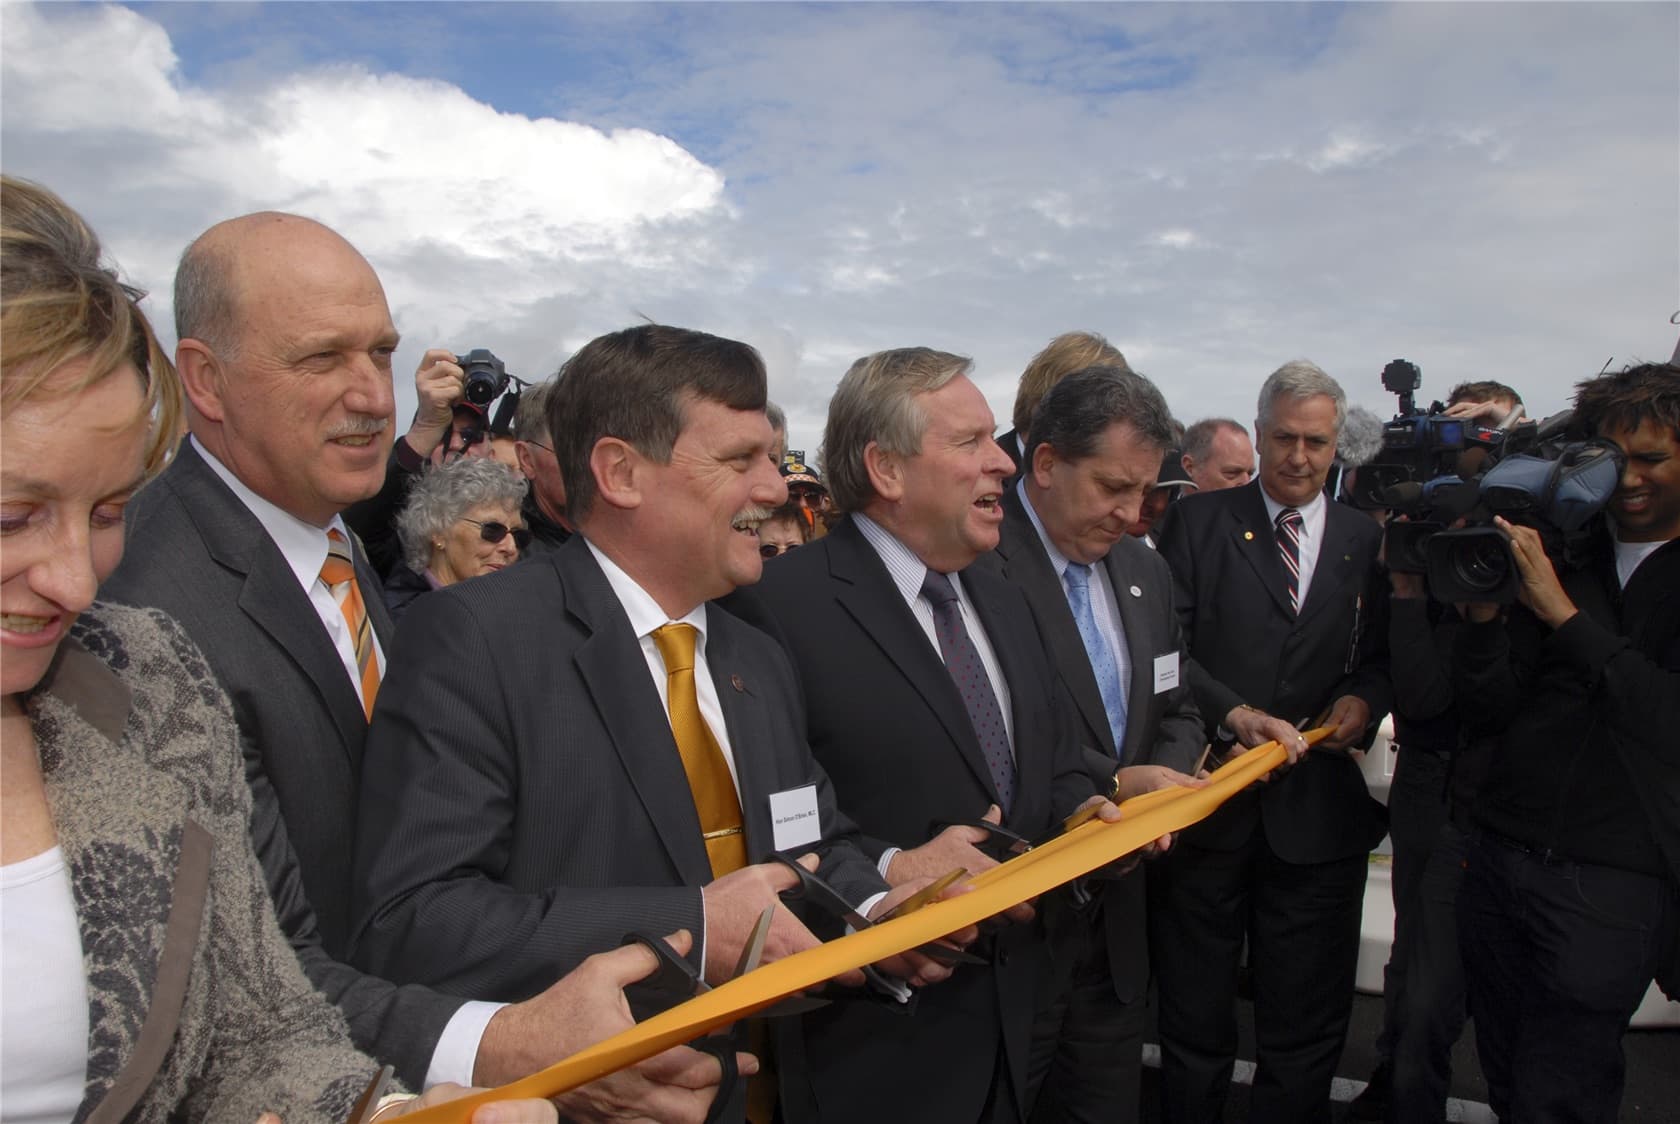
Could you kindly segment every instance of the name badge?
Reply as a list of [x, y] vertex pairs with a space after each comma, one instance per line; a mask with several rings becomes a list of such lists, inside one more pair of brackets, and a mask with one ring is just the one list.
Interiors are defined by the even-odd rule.
[[1180, 670], [1179, 653], [1175, 651], [1154, 658], [1153, 664], [1154, 680], [1154, 693], [1158, 694], [1177, 687], [1180, 681]]
[[769, 805], [773, 830], [773, 846], [775, 850], [786, 851], [820, 842], [821, 832], [816, 785], [807, 785], [802, 787], [770, 794]]

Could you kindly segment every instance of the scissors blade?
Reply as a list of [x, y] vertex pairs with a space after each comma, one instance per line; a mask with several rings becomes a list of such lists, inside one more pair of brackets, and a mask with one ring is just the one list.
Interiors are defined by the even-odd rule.
[[877, 924], [913, 913], [938, 899], [949, 888], [967, 877], [969, 872], [964, 868], [957, 868], [941, 876], [927, 886], [916, 892], [897, 904], [876, 920]]
[[757, 968], [760, 964], [765, 943], [773, 921], [776, 905], [773, 901], [760, 915], [743, 949], [735, 969], [733, 978], [737, 978]]
[[384, 1096], [393, 1075], [393, 1066], [385, 1065], [374, 1075], [373, 1079], [353, 1106], [347, 1119], [347, 1124], [369, 1124], [375, 1114], [379, 1100]]

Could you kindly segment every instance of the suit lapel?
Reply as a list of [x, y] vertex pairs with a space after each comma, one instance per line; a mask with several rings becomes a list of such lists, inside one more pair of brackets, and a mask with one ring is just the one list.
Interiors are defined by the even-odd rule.
[[738, 784], [749, 857], [754, 859], [773, 850], [767, 798], [778, 787], [773, 767], [773, 731], [765, 703], [759, 692], [763, 686], [751, 669], [744, 667], [727, 612], [708, 606], [706, 658], [725, 722]]
[[549, 556], [560, 575], [564, 606], [591, 634], [577, 649], [574, 661], [632, 785], [684, 885], [702, 886], [713, 880], [693, 799], [667, 716], [649, 674], [647, 661], [623, 610], [580, 535]]
[[1073, 698], [1085, 724], [1111, 755], [1115, 752], [1112, 731], [1088, 657], [1063, 589], [1048, 555], [1017, 493], [1012, 489], [1004, 495], [1005, 516], [998, 553], [1006, 563], [1009, 579], [1020, 587], [1037, 619], [1046, 623], [1049, 648], [1059, 674]]
[[831, 575], [841, 584], [835, 595], [841, 605], [924, 700], [946, 730], [956, 750], [995, 802], [1000, 799], [961, 697], [946, 665], [899, 593], [883, 563], [855, 525], [847, 519], [828, 535]]
[[[345, 752], [353, 767], [359, 767], [360, 750], [366, 734], [366, 716], [354, 687], [307, 594], [261, 524], [215, 474], [189, 443], [181, 448], [174, 483], [213, 560], [245, 578], [238, 601], [242, 611], [280, 646], [314, 687], [333, 718]], [[364, 598], [376, 629], [384, 628], [381, 645], [388, 643], [389, 621], [369, 571], [363, 575]], [[373, 587], [376, 596], [369, 598], [365, 591]]]
[[[1124, 540], [1112, 547], [1104, 560], [1124, 631], [1130, 668], [1130, 679], [1127, 689], [1127, 719], [1124, 745], [1120, 757], [1120, 764], [1135, 763], [1148, 728], [1147, 713], [1154, 691], [1154, 652], [1150, 646], [1149, 607], [1144, 604], [1143, 597], [1152, 594], [1139, 576], [1132, 573], [1125, 557], [1128, 545]], [[1133, 596], [1133, 588], [1141, 592], [1139, 596]]]
[[1354, 568], [1356, 553], [1355, 524], [1349, 521], [1366, 517], [1328, 499], [1324, 535], [1314, 565], [1312, 580], [1298, 620], [1307, 621], [1336, 599], [1336, 594], [1342, 589]]
[[1234, 549], [1251, 567], [1260, 583], [1280, 609], [1288, 616], [1296, 615], [1289, 602], [1287, 575], [1276, 544], [1274, 529], [1267, 515], [1260, 484], [1256, 481], [1244, 487], [1240, 499], [1230, 507], [1231, 521], [1226, 532], [1234, 543]]

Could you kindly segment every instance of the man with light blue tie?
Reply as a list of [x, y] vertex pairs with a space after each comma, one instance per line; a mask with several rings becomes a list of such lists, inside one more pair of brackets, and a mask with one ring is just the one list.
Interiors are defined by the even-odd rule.
[[[1172, 443], [1171, 412], [1151, 381], [1122, 367], [1094, 366], [1072, 374], [1051, 390], [1034, 413], [1021, 478], [1006, 496], [1000, 542], [990, 561], [1026, 594], [1041, 638], [1077, 708], [1086, 769], [1117, 800], [1167, 785], [1196, 783], [1190, 775], [1204, 746], [1203, 726], [1180, 666], [1181, 648], [1167, 567], [1155, 552], [1126, 533], [1155, 482], [1164, 449]], [[1058, 975], [1035, 1016], [1029, 1082], [1038, 1093], [1031, 1120], [1036, 1123], [1130, 1119], [1138, 1107], [1145, 997], [1149, 973], [1142, 869], [1135, 869], [1042, 902]]]

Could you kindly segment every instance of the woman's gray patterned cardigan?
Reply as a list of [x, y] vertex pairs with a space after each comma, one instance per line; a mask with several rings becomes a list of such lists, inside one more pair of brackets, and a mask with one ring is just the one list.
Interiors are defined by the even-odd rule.
[[70, 872], [81, 934], [89, 1001], [88, 1083], [75, 1122], [184, 1120], [253, 1124], [262, 1111], [278, 1112], [286, 1124], [340, 1124], [376, 1067], [353, 1049], [338, 1011], [311, 988], [281, 932], [247, 834], [250, 804], [232, 711], [202, 655], [175, 623], [159, 612], [98, 603], [80, 617], [28, 704], [58, 838]]

